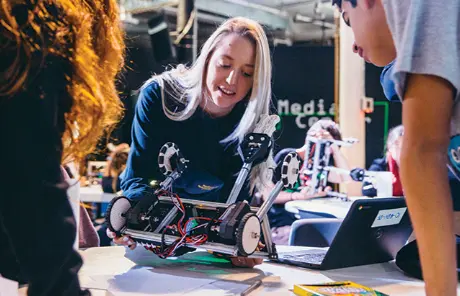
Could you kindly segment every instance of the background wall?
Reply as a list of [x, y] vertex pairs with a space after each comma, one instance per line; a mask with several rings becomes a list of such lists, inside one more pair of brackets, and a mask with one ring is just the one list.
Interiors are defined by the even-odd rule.
[[383, 152], [388, 130], [397, 125], [401, 124], [401, 120], [402, 104], [399, 102], [389, 102], [384, 95], [380, 83], [380, 77], [381, 69], [371, 64], [366, 64], [366, 72], [365, 91], [366, 97], [370, 97], [374, 98], [374, 112], [366, 117], [366, 163], [368, 167], [373, 159], [381, 156]]
[[273, 103], [274, 107], [281, 118], [281, 123], [278, 131], [276, 135], [277, 139], [277, 144], [280, 148], [293, 147], [298, 148], [304, 144], [305, 135], [308, 128], [318, 120], [325, 117], [333, 119], [335, 110], [334, 103], [334, 47], [328, 47], [280, 46], [272, 49], [273, 67]]

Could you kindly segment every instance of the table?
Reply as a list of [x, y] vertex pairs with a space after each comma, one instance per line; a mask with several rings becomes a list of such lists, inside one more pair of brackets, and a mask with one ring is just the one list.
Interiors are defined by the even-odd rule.
[[[222, 259], [216, 258], [205, 251], [189, 253], [177, 259], [161, 259], [140, 247], [133, 251], [125, 252], [125, 248], [116, 246], [88, 249], [80, 252], [85, 262], [79, 274], [82, 286], [90, 288], [94, 296], [104, 295], [119, 296], [166, 295], [171, 296], [179, 295], [196, 296], [206, 295], [221, 296], [240, 295], [242, 291], [258, 280], [262, 280], [262, 285], [249, 295], [251, 296], [264, 295], [295, 295], [288, 290], [293, 288], [293, 284], [349, 280], [365, 285], [392, 296], [408, 296], [425, 295], [422, 281], [404, 276], [397, 268], [393, 262], [326, 271], [318, 271], [294, 267], [277, 263], [265, 262], [253, 269], [239, 268], [232, 268], [229, 263], [224, 263]], [[285, 251], [290, 246], [278, 246], [279, 251]]]
[[344, 201], [340, 199], [332, 197], [325, 198], [320, 198], [309, 200], [299, 200], [287, 202], [285, 205], [286, 210], [297, 215], [298, 215], [300, 210], [314, 215], [318, 215], [318, 217], [324, 217], [323, 214], [328, 214], [328, 217], [333, 217], [343, 219], [347, 214], [352, 204], [355, 200], [362, 199], [366, 199], [369, 197], [349, 197], [349, 201]]
[[80, 201], [83, 202], [87, 202], [104, 203], [109, 202], [117, 195], [113, 193], [105, 193], [102, 191], [102, 187], [99, 185], [93, 185], [91, 186], [85, 187], [81, 187], [80, 190]]

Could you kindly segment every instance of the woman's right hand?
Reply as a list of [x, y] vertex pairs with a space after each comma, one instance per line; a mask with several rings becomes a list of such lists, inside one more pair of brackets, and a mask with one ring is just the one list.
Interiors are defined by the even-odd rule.
[[137, 245], [135, 241], [130, 237], [129, 236], [125, 236], [117, 237], [115, 233], [113, 232], [108, 228], [107, 227], [106, 233], [109, 238], [113, 239], [113, 242], [116, 244], [126, 246], [133, 250], [135, 249]]

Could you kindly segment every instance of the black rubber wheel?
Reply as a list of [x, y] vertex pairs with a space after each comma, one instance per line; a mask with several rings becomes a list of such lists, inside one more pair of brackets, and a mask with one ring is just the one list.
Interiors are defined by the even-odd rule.
[[127, 198], [123, 196], [119, 196], [114, 198], [110, 203], [107, 209], [105, 217], [106, 217], [106, 221], [108, 228], [118, 236], [122, 235], [120, 231], [126, 226], [127, 217], [125, 216], [128, 211], [132, 206], [131, 201]]

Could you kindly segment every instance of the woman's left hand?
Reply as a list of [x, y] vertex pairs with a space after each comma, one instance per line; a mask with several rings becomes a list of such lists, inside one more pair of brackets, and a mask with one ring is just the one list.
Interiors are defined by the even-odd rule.
[[253, 268], [254, 266], [262, 264], [263, 260], [262, 258], [257, 258], [239, 257], [231, 257], [230, 259], [234, 267], [240, 267]]

